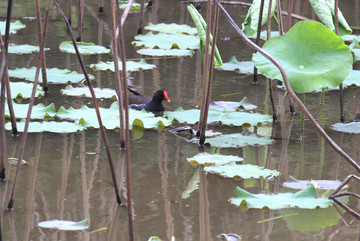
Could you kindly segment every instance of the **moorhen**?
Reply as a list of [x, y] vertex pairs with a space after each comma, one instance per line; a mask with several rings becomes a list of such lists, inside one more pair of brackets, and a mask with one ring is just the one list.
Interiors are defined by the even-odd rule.
[[129, 107], [133, 109], [140, 110], [144, 109], [149, 112], [160, 112], [164, 111], [164, 107], [162, 103], [163, 100], [170, 102], [170, 100], [168, 97], [167, 91], [161, 90], [156, 91], [151, 99], [150, 97], [149, 97], [139, 93], [129, 88], [127, 89], [132, 93], [129, 97]]

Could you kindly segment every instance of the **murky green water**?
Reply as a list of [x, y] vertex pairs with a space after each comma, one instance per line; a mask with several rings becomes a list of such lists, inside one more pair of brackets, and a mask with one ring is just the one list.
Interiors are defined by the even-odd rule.
[[[205, 173], [197, 167], [191, 166], [185, 159], [199, 153], [198, 147], [166, 131], [159, 132], [151, 130], [144, 131], [142, 138], [131, 142], [132, 184], [135, 240], [146, 240], [154, 234], [168, 241], [173, 236], [178, 240], [217, 240], [217, 235], [224, 233], [237, 233], [245, 240], [359, 240], [359, 222], [347, 214], [341, 219], [333, 208], [322, 210], [297, 210], [265, 211], [252, 209], [245, 212], [227, 203], [237, 185], [253, 193], [272, 193], [288, 191], [281, 184], [291, 176], [303, 180], [313, 179], [342, 180], [349, 174], [357, 172], [344, 160], [325, 143], [322, 156], [322, 141], [309, 122], [305, 122], [305, 130], [301, 131], [301, 117], [299, 110], [292, 122], [288, 109], [288, 102], [283, 92], [275, 88], [275, 99], [280, 120], [278, 124], [258, 129], [269, 134], [273, 131], [274, 143], [270, 146], [220, 150], [221, 154], [239, 155], [245, 158], [245, 163], [256, 164], [279, 170], [282, 175], [264, 187], [260, 181], [236, 181]], [[32, 166], [23, 166], [15, 195], [14, 211], [5, 213], [16, 167], [7, 163], [7, 182], [0, 184], [0, 205], [3, 240], [128, 240], [127, 209], [122, 207], [117, 207], [105, 150], [98, 129], [74, 134], [29, 134], [24, 159], [31, 162]], [[150, 59], [146, 61], [158, 65], [153, 71], [131, 72], [129, 85], [144, 93], [150, 95], [160, 87], [167, 90], [172, 103], [166, 105], [167, 109], [174, 110], [181, 105], [185, 109], [193, 108], [200, 102], [201, 82], [201, 59], [198, 53], [191, 57], [182, 58]], [[258, 113], [270, 113], [267, 86], [264, 78], [260, 78], [258, 85], [251, 85], [252, 77], [228, 72], [215, 71], [212, 100], [224, 100], [239, 101], [246, 95], [253, 104], [258, 105]], [[339, 121], [338, 92], [328, 92], [325, 98], [325, 106], [320, 106], [320, 94], [307, 94], [306, 104], [317, 119], [323, 123], [325, 129], [356, 161], [360, 159], [359, 136], [334, 132], [328, 126]], [[76, 56], [59, 52], [58, 45], [67, 38], [65, 25], [54, 8], [51, 12], [51, 19], [46, 46], [52, 49], [46, 53], [48, 67], [67, 68], [80, 71]], [[111, 24], [107, 2], [105, 6], [105, 16], [97, 16], [97, 1], [86, 1], [84, 23], [83, 41], [109, 46]], [[145, 13], [145, 22], [193, 24], [185, 5], [178, 1], [160, 0], [154, 2], [153, 9]], [[238, 60], [250, 60], [252, 51], [244, 45], [225, 19], [221, 17], [218, 45], [225, 63], [235, 54]], [[11, 42], [21, 44], [37, 44], [36, 21], [20, 18], [35, 16], [33, 1], [15, 1], [13, 17], [21, 20], [27, 27], [11, 37]], [[39, 221], [61, 219], [79, 221], [88, 218], [91, 231], [107, 226], [107, 230], [94, 233], [53, 231], [36, 227]], [[107, 131], [124, 203], [126, 198], [123, 152], [119, 150], [119, 132]], [[59, 91], [66, 86], [50, 86], [49, 96], [36, 101], [43, 103], [78, 107], [90, 103], [90, 99], [60, 96]], [[136, 59], [140, 57], [130, 43], [136, 33], [138, 14], [130, 14], [126, 26], [126, 51], [129, 59]], [[359, 96], [359, 88], [347, 88], [345, 92], [347, 120], [351, 120], [356, 110]], [[36, 55], [9, 55], [9, 68], [35, 66], [38, 59]], [[355, 1], [340, 1], [343, 13], [351, 25], [359, 25], [359, 14]], [[94, 85], [115, 88], [114, 75], [111, 73], [88, 71], [97, 77]], [[21, 137], [13, 137], [7, 131], [6, 148], [7, 157], [17, 156]], [[243, 20], [238, 17], [246, 14], [246, 7], [227, 5], [228, 9], [238, 24]], [[294, 5], [296, 13], [310, 17], [309, 3], [297, 0]], [[110, 55], [84, 56], [86, 65], [111, 59]], [[199, 186], [185, 199], [183, 195], [194, 177], [199, 179]], [[227, 133], [242, 132], [241, 128], [213, 126], [213, 129]], [[1, 18], [5, 16], [6, 1], [0, 1]], [[353, 182], [348, 190], [360, 193], [360, 186]], [[293, 213], [291, 216], [261, 223], [259, 221]], [[73, 6], [73, 26], [76, 26], [77, 7]], [[356, 200], [350, 199], [349, 205], [355, 209], [360, 206]], [[109, 101], [101, 101], [99, 105], [109, 107]], [[42, 1], [43, 11], [47, 3]], [[208, 152], [216, 151], [207, 147]]]

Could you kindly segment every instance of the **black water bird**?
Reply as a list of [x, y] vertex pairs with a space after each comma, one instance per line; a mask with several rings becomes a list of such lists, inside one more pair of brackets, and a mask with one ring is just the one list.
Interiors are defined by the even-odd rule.
[[144, 109], [149, 112], [161, 112], [165, 110], [162, 101], [165, 100], [169, 102], [171, 101], [168, 97], [167, 91], [163, 90], [159, 90], [155, 92], [152, 98], [149, 97], [139, 93], [136, 91], [129, 88], [127, 89], [132, 93], [129, 97], [129, 107], [133, 109], [140, 110]]

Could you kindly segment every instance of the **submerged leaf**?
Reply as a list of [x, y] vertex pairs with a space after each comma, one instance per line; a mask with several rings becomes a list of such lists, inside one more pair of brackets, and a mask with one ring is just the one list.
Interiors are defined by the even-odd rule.
[[56, 220], [55, 218], [55, 220], [39, 222], [38, 225], [39, 227], [46, 228], [56, 229], [64, 231], [76, 231], [88, 229], [89, 227], [88, 221], [86, 219], [78, 222], [63, 220]]
[[[144, 59], [142, 59], [138, 62], [134, 61], [126, 61], [126, 71], [130, 72], [135, 71], [139, 71], [140, 69], [144, 70], [148, 70], [156, 68], [156, 65], [152, 64], [148, 64]], [[102, 61], [96, 64], [91, 64], [90, 67], [91, 68], [95, 71], [99, 70], [106, 71], [110, 71], [114, 72], [115, 71], [114, 66], [114, 62], [112, 61], [102, 62]], [[119, 71], [123, 70], [122, 69], [122, 63], [123, 62], [119, 61]]]
[[187, 157], [187, 161], [191, 163], [189, 164], [195, 165], [195, 166], [200, 164], [206, 166], [210, 166], [214, 164], [221, 165], [228, 164], [226, 163], [233, 162], [239, 162], [244, 160], [243, 158], [236, 156], [231, 155], [211, 154], [204, 152], [200, 153], [192, 157], [188, 158]]
[[236, 58], [235, 56], [232, 56], [229, 62], [223, 63], [222, 66], [216, 68], [219, 70], [229, 71], [233, 71], [242, 74], [253, 74], [254, 69], [254, 65], [252, 61], [243, 61], [239, 62]]
[[309, 209], [322, 208], [326, 208], [333, 205], [333, 201], [327, 198], [322, 197], [317, 199], [314, 186], [312, 184], [308, 184], [306, 188], [296, 193], [289, 193], [267, 194], [252, 194], [244, 190], [239, 187], [237, 187], [234, 193], [234, 197], [230, 199], [231, 203], [237, 206], [243, 206], [246, 210], [247, 208], [266, 209], [274, 209], [297, 208]]
[[[80, 54], [89, 55], [96, 54], [100, 54], [109, 53], [110, 51], [110, 49], [106, 49], [108, 48], [101, 46], [93, 44], [95, 43], [78, 42], [76, 43]], [[60, 51], [74, 54], [76, 53], [73, 45], [72, 41], [63, 41], [60, 45], [59, 47]]]
[[197, 29], [185, 24], [179, 24], [173, 23], [169, 24], [163, 23], [154, 24], [150, 23], [143, 29], [147, 30], [159, 32], [166, 33], [174, 34], [179, 33], [191, 35], [195, 35], [198, 34]]

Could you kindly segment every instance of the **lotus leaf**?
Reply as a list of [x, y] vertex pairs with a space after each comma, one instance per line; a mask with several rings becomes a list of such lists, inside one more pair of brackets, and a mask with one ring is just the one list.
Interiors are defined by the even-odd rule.
[[[91, 94], [89, 90], [89, 87], [86, 86], [82, 87], [75, 87], [75, 88], [70, 85], [60, 91], [62, 95], [70, 96], [74, 96], [91, 97]], [[111, 98], [116, 100], [117, 98], [116, 91], [108, 88], [93, 88], [96, 98]]]
[[161, 239], [157, 236], [152, 236], [147, 240], [150, 241], [162, 241], [162, 239]]
[[[144, 70], [148, 70], [156, 68], [156, 65], [152, 64], [148, 64], [144, 59], [142, 59], [138, 62], [134, 61], [126, 61], [126, 70], [129, 72], [135, 71], [139, 71], [140, 69]], [[114, 72], [114, 62], [112, 61], [106, 62], [100, 62], [96, 64], [91, 64], [90, 67], [91, 68], [95, 71], [100, 70], [106, 71], [110, 71]], [[122, 70], [122, 65], [120, 60], [119, 63], [119, 70]]]
[[138, 53], [142, 55], [159, 56], [190, 56], [194, 54], [193, 50], [175, 49], [159, 49], [145, 48], [141, 48], [143, 49], [138, 49], [137, 52]]
[[243, 161], [243, 158], [236, 156], [231, 155], [211, 154], [204, 152], [203, 153], [199, 153], [193, 157], [187, 158], [187, 161], [191, 164], [195, 166], [201, 164], [205, 166], [210, 166], [214, 164], [222, 165], [226, 164], [230, 162], [238, 162]]
[[174, 34], [170, 34], [162, 33], [154, 34], [150, 32], [144, 35], [139, 35], [135, 36], [135, 41], [131, 42], [134, 46], [139, 47], [167, 49], [199, 49], [200, 45], [200, 40], [198, 36], [181, 34], [180, 33]]
[[[335, 12], [335, 4], [334, 0], [309, 0], [309, 1], [313, 8], [316, 14], [319, 18], [325, 25], [327, 27], [334, 32], [335, 32], [335, 26], [334, 22]], [[338, 15], [339, 31], [339, 35], [351, 34], [352, 32], [351, 28], [350, 28], [345, 19], [341, 11], [338, 8]]]
[[[295, 189], [304, 189], [309, 183], [313, 184], [316, 189], [332, 190], [336, 190], [340, 185], [342, 183], [338, 180], [298, 180], [290, 176], [289, 180], [283, 183], [283, 186], [288, 188]], [[346, 185], [342, 188], [347, 188], [348, 186]]]
[[[55, 84], [57, 84], [78, 83], [84, 79], [84, 75], [67, 69], [65, 69], [51, 68], [47, 69], [47, 77], [48, 83]], [[9, 70], [9, 77], [24, 79], [34, 82], [36, 70], [36, 67], [32, 67], [28, 69], [26, 68], [17, 68], [13, 70]], [[42, 83], [42, 78], [41, 71], [40, 69], [39, 79], [39, 83]], [[94, 79], [93, 75], [89, 75], [90, 79]]]
[[352, 43], [349, 46], [349, 47], [353, 53], [354, 55], [354, 62], [356, 62], [360, 60], [360, 45], [358, 41], [359, 40], [354, 39]]
[[360, 122], [352, 122], [348, 123], [345, 124], [343, 123], [338, 123], [331, 125], [331, 128], [334, 130], [341, 132], [357, 134], [360, 134]]
[[[11, 22], [10, 25], [10, 29], [9, 33], [12, 34], [14, 34], [19, 30], [26, 27], [24, 24], [23, 24], [18, 20], [14, 22]], [[0, 27], [1, 35], [5, 35], [6, 21], [0, 21]]]
[[[185, 110], [180, 107], [173, 111], [165, 111], [163, 115], [165, 117], [173, 121], [176, 121], [180, 123], [194, 124], [198, 122], [200, 114], [200, 110], [197, 109]], [[218, 117], [221, 112], [209, 110], [207, 123], [210, 123], [218, 121]]]
[[[80, 54], [88, 55], [99, 54], [109, 53], [110, 51], [110, 49], [106, 49], [108, 48], [101, 46], [93, 44], [95, 43], [77, 42], [77, 46]], [[76, 53], [74, 48], [73, 45], [72, 41], [63, 41], [60, 45], [59, 47], [60, 51], [74, 54]]]
[[[320, 23], [309, 21], [302, 21], [294, 25], [285, 35], [272, 38], [264, 44], [263, 49], [277, 60], [285, 70], [290, 82], [291, 86], [295, 92], [300, 93], [310, 92], [321, 87], [328, 87], [333, 88], [342, 83], [352, 68], [353, 59], [349, 47], [344, 43], [342, 39]], [[253, 54], [253, 60], [256, 66], [262, 74], [271, 79], [276, 79], [283, 80], [278, 68], [267, 59], [259, 53]]]
[[145, 30], [155, 31], [157, 32], [168, 33], [172, 34], [179, 33], [191, 35], [196, 35], [198, 34], [197, 29], [190, 26], [189, 25], [172, 23], [171, 24], [161, 23], [155, 24], [149, 23], [146, 27], [145, 25]]
[[[215, 147], [222, 148], [237, 148], [246, 146], [251, 145], [268, 145], [272, 143], [272, 139], [267, 137], [260, 137], [255, 135], [249, 134], [244, 135], [239, 133], [234, 133], [236, 134], [226, 134], [222, 135], [212, 138], [208, 138], [205, 140], [205, 144], [208, 144]], [[195, 138], [191, 140], [189, 141], [197, 144], [198, 140], [199, 139]]]
[[[30, 98], [31, 96], [32, 91], [33, 87], [33, 83], [15, 82], [10, 82], [11, 96], [12, 99], [23, 99]], [[38, 85], [36, 89], [35, 97], [41, 97], [46, 93], [42, 90], [41, 86]], [[1, 87], [1, 83], [0, 85]]]
[[[71, 133], [85, 130], [85, 126], [76, 123], [63, 121], [61, 122], [49, 121], [45, 121], [43, 122], [30, 122], [28, 132], [31, 133], [47, 132], [62, 133]], [[17, 123], [17, 129], [19, 132], [23, 132], [24, 130], [25, 123], [25, 119], [23, 119], [18, 122]], [[12, 130], [11, 124], [9, 121], [5, 126], [6, 131], [7, 130]]]
[[[261, 31], [260, 35], [260, 39], [261, 39], [265, 41], [267, 40], [267, 31]], [[280, 35], [279, 32], [280, 31], [271, 31], [270, 34], [270, 38], [276, 37]], [[253, 36], [249, 36], [249, 38], [256, 39], [257, 36], [255, 35], [251, 35]]]
[[239, 62], [234, 55], [230, 60], [229, 62], [223, 63], [224, 64], [216, 69], [220, 70], [229, 71], [234, 71], [238, 73], [245, 74], [253, 74], [254, 66], [253, 62], [251, 61], [243, 61]]
[[[35, 52], [39, 52], [39, 46], [35, 46], [26, 44], [19, 45], [13, 44], [9, 44], [8, 49], [8, 53], [13, 54], [29, 54]], [[51, 48], [44, 48], [45, 51], [49, 50]], [[0, 51], [1, 53], [1, 49]]]
[[231, 111], [248, 110], [252, 110], [257, 108], [257, 106], [250, 103], [247, 97], [244, 97], [240, 102], [224, 101], [217, 101], [211, 102], [209, 108], [212, 109], [222, 111]]
[[[251, 36], [255, 34], [258, 28], [259, 16], [261, 0], [254, 0], [248, 11], [247, 15], [242, 25], [242, 29], [244, 33], [248, 36]], [[268, 16], [268, 12], [267, 10], [269, 7], [269, 0], [265, 0], [264, 3], [264, 8], [261, 25], [265, 24], [267, 21]], [[274, 14], [274, 13], [276, 5], [276, 1], [272, 1], [271, 12], [271, 18]]]
[[[37, 104], [39, 105], [34, 105], [32, 109], [31, 115], [31, 119], [33, 119], [46, 120], [55, 116], [56, 115], [56, 111], [55, 106], [53, 103], [47, 106], [45, 106], [41, 103]], [[17, 118], [26, 118], [29, 106], [29, 104], [18, 104], [14, 102], [13, 103], [13, 107], [16, 119]], [[9, 109], [8, 111], [7, 104], [6, 105], [5, 112], [5, 116], [10, 119]]]
[[[135, 12], [140, 10], [141, 5], [138, 3], [134, 2], [131, 4], [130, 11], [131, 12]], [[129, 1], [119, 1], [119, 8], [123, 10], [125, 10], [126, 6], [127, 8], [128, 2]], [[146, 2], [144, 5], [144, 8], [146, 8], [148, 4]]]
[[63, 220], [56, 220], [55, 218], [55, 220], [39, 222], [38, 225], [40, 227], [44, 228], [48, 228], [60, 230], [65, 231], [75, 231], [88, 229], [89, 227], [88, 221], [86, 219], [78, 222]]
[[275, 170], [266, 169], [262, 167], [256, 165], [248, 164], [240, 165], [242, 164], [236, 164], [235, 162], [231, 162], [223, 165], [214, 164], [210, 166], [205, 167], [204, 170], [208, 172], [218, 174], [225, 177], [230, 178], [232, 178], [236, 180], [245, 179], [255, 179], [264, 178], [264, 179], [269, 176], [273, 177], [274, 176], [279, 176], [280, 174], [281, 173]]
[[309, 209], [326, 208], [333, 205], [333, 201], [327, 198], [323, 197], [317, 198], [314, 186], [312, 184], [308, 184], [306, 188], [296, 193], [289, 193], [267, 194], [252, 194], [238, 187], [236, 189], [234, 192], [234, 197], [229, 200], [233, 205], [240, 206], [244, 211], [249, 208], [264, 209], [275, 209], [296, 208]]

